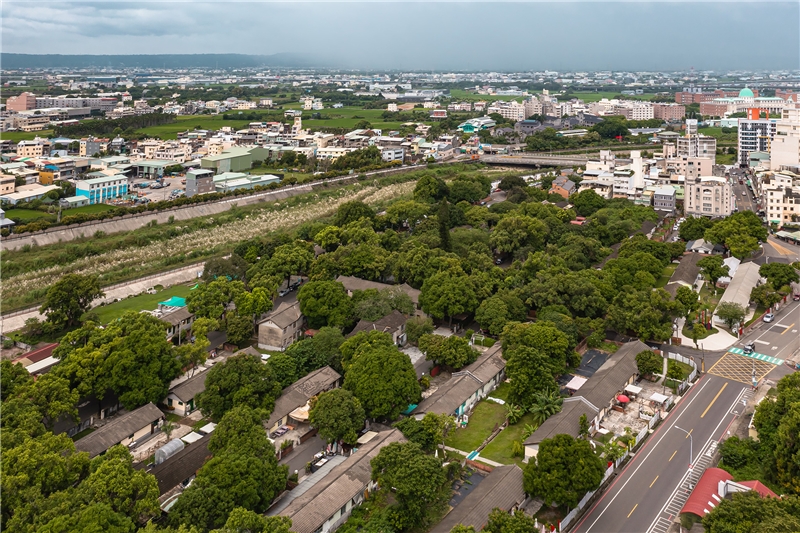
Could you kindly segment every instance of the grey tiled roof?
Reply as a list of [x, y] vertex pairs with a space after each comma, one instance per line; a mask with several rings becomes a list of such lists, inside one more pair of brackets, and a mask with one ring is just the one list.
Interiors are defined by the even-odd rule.
[[291, 518], [292, 522], [291, 531], [298, 533], [312, 533], [318, 530], [323, 524], [349, 501], [361, 493], [370, 481], [372, 471], [370, 462], [383, 447], [395, 442], [406, 442], [399, 429], [381, 432], [366, 444], [362, 446], [352, 456], [329, 472], [324, 478], [302, 495], [291, 502], [279, 515]]
[[293, 384], [283, 389], [281, 396], [276, 400], [274, 409], [269, 419], [267, 426], [269, 429], [279, 420], [290, 413], [297, 408], [305, 405], [309, 399], [327, 389], [341, 378], [341, 375], [328, 365], [310, 373]]
[[205, 383], [207, 372], [201, 372], [172, 388], [170, 392], [183, 402], [186, 403], [192, 400], [197, 395], [205, 390]]
[[403, 314], [396, 310], [395, 309], [392, 313], [374, 322], [365, 320], [360, 320], [348, 337], [352, 336], [362, 331], [368, 331], [373, 330], [384, 331], [388, 333], [392, 333], [405, 324], [407, 319]]
[[347, 291], [374, 289], [378, 290], [391, 289], [398, 289], [406, 293], [416, 305], [419, 301], [420, 291], [406, 284], [397, 285], [393, 285], [366, 280], [351, 276], [345, 276], [339, 275], [335, 281], [342, 283]]
[[86, 451], [91, 458], [101, 454], [139, 430], [165, 416], [152, 402], [148, 404], [118, 417], [92, 433], [76, 441], [75, 446], [78, 451]]
[[523, 471], [516, 465], [509, 465], [496, 468], [439, 523], [429, 533], [448, 533], [457, 525], [471, 526], [477, 531], [481, 531], [488, 521], [488, 515], [493, 509], [498, 508], [507, 512], [522, 502], [525, 497], [523, 486]]
[[480, 388], [505, 368], [505, 361], [502, 357], [500, 343], [480, 355], [476, 361], [456, 374], [429, 397], [422, 401], [412, 414], [421, 414], [431, 412], [438, 414], [452, 414]]
[[151, 469], [148, 472], [156, 477], [159, 489], [159, 494], [163, 494], [169, 491], [180, 483], [194, 475], [200, 469], [211, 454], [208, 450], [208, 443], [210, 439], [210, 434], [204, 436], [196, 442], [189, 445], [177, 454]]

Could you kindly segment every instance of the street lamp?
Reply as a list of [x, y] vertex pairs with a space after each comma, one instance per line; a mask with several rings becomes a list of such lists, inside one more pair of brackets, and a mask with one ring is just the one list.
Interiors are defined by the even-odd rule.
[[676, 426], [673, 426], [674, 428], [686, 433], [690, 440], [690, 455], [689, 468], [690, 472], [689, 476], [690, 488], [692, 488], [691, 477], [691, 473], [693, 470], [692, 464], [693, 458], [693, 438], [690, 431], [688, 431]]

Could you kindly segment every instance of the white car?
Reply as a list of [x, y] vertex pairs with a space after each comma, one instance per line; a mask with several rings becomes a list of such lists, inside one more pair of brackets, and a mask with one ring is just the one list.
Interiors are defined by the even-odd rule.
[[763, 318], [763, 322], [768, 323], [772, 322], [774, 319], [774, 314], [772, 313], [767, 313]]

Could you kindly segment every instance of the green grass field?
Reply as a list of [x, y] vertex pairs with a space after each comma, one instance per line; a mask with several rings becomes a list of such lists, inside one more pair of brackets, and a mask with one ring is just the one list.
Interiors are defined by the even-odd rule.
[[450, 95], [453, 102], [466, 101], [484, 101], [491, 102], [500, 100], [507, 101], [515, 99], [520, 99], [521, 97], [478, 94], [460, 89], [450, 89]]
[[702, 128], [698, 128], [698, 132], [705, 135], [715, 137], [718, 141], [726, 143], [738, 143], [738, 133], [734, 131], [726, 133], [722, 132], [722, 127], [704, 127]]
[[465, 452], [469, 452], [475, 450], [491, 434], [495, 427], [501, 425], [506, 417], [506, 411], [504, 406], [490, 401], [484, 400], [478, 403], [469, 419], [467, 428], [454, 430], [445, 441], [447, 445]]
[[671, 277], [676, 269], [678, 265], [671, 263], [665, 267], [663, 272], [661, 276], [657, 281], [655, 287], [657, 288], [661, 288], [665, 287]]
[[[55, 213], [49, 213], [32, 209], [19, 209], [13, 208], [6, 210], [6, 217], [10, 219], [20, 220], [22, 222], [28, 222], [43, 219], [55, 221], [57, 217]], [[113, 206], [102, 204], [96, 204], [75, 208], [62, 210], [62, 217], [70, 215], [83, 214], [91, 214], [104, 212], [114, 208]]]
[[[611, 99], [621, 94], [618, 92], [571, 92], [569, 93], [571, 97], [578, 98], [586, 102], [597, 102], [604, 98]], [[654, 95], [643, 94], [643, 95], [631, 96], [627, 97], [643, 100], [648, 100]]]
[[32, 140], [38, 136], [44, 138], [52, 137], [54, 134], [53, 130], [48, 129], [43, 131], [27, 132], [16, 131], [10, 132], [4, 132], [0, 133], [0, 140], [9, 140], [15, 143], [24, 140]]
[[522, 457], [512, 457], [512, 446], [514, 441], [523, 441], [523, 434], [526, 424], [534, 426], [533, 415], [527, 414], [516, 424], [510, 425], [502, 431], [480, 452], [480, 456], [498, 462], [505, 464], [511, 464], [516, 463], [523, 467]]
[[101, 323], [107, 323], [119, 317], [128, 311], [133, 311], [152, 310], [157, 308], [159, 302], [164, 301], [173, 296], [181, 297], [185, 298], [189, 295], [192, 285], [177, 285], [170, 288], [160, 290], [155, 294], [145, 294], [125, 299], [115, 303], [95, 308], [90, 311], [98, 315]]

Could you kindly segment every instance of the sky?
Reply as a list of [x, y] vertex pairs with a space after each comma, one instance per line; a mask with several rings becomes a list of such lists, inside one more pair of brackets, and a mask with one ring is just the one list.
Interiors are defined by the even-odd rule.
[[192, 1], [92, 2], [5, 0], [0, 5], [1, 51], [36, 54], [158, 54], [233, 53], [256, 54], [294, 53], [313, 58], [318, 65], [342, 68], [419, 70], [655, 70], [800, 69], [800, 2], [690, 1], [539, 2], [535, 1], [497, 2], [489, 0], [466, 2], [389, 2], [378, 0], [359, 2], [277, 2], [265, 1], [204, 3]]

